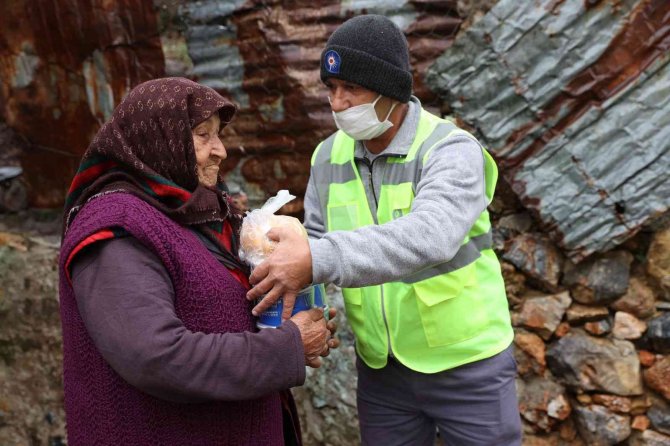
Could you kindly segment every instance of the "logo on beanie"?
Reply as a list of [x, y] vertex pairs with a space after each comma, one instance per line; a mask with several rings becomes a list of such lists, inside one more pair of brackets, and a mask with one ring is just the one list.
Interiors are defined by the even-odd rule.
[[330, 50], [325, 54], [324, 61], [324, 65], [327, 71], [333, 74], [338, 74], [340, 71], [340, 66], [341, 60], [339, 55], [335, 50]]

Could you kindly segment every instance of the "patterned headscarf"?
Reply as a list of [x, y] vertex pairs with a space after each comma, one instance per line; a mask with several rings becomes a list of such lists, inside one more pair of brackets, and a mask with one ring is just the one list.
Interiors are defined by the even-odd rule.
[[[236, 111], [235, 106], [212, 89], [184, 78], [165, 78], [148, 81], [135, 87], [117, 107], [109, 121], [103, 125], [86, 151], [66, 197], [64, 231], [71, 224], [78, 210], [94, 195], [119, 191], [124, 191], [139, 197], [182, 225], [194, 226], [222, 249], [232, 266], [244, 269], [244, 265], [237, 257], [237, 238], [241, 217], [234, 206], [220, 177], [216, 187], [209, 187], [199, 183], [192, 129], [215, 113], [219, 114], [222, 127], [229, 123]], [[228, 222], [232, 228], [232, 234], [224, 234]], [[233, 235], [233, 245], [228, 239]]]

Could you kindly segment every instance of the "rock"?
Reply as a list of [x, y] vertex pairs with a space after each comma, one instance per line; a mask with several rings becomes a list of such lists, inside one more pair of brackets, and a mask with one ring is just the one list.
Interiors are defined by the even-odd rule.
[[0, 212], [16, 212], [28, 207], [28, 194], [27, 189], [22, 177], [19, 176], [0, 181]]
[[506, 251], [503, 255], [503, 259], [507, 260], [526, 274], [532, 282], [542, 289], [551, 292], [556, 292], [563, 263], [563, 256], [551, 241], [544, 235], [537, 233], [520, 234], [506, 244]]
[[318, 369], [307, 369], [306, 385], [292, 389], [295, 396], [301, 423], [304, 445], [352, 445], [359, 444], [358, 423], [356, 404], [356, 395], [357, 375], [355, 365], [355, 353], [353, 345], [353, 335], [346, 321], [342, 297], [340, 289], [331, 285], [327, 289], [329, 303], [338, 310], [338, 335], [341, 341], [341, 346], [324, 359], [322, 367]]
[[640, 350], [638, 353], [641, 365], [644, 367], [649, 367], [653, 365], [655, 363], [656, 359], [656, 355], [646, 350]]
[[561, 439], [567, 441], [569, 445], [575, 444], [576, 440], [580, 440], [579, 443], [581, 443], [581, 439], [579, 439], [576, 427], [572, 417], [570, 417], [561, 423], [559, 427], [559, 435]]
[[670, 301], [670, 227], [657, 231], [647, 253], [647, 271], [655, 280], [662, 292], [664, 298]]
[[621, 413], [630, 413], [632, 402], [630, 398], [614, 395], [602, 394], [594, 394], [592, 397], [592, 401], [596, 404], [601, 405], [614, 412]]
[[571, 300], [567, 292], [563, 292], [558, 294], [538, 297], [529, 297], [525, 299], [521, 312], [512, 314], [512, 321], [515, 326], [523, 326], [538, 333], [543, 339], [548, 340], [562, 319], [566, 309], [570, 306]]
[[655, 299], [653, 290], [647, 285], [645, 281], [637, 277], [631, 277], [627, 292], [619, 299], [614, 302], [611, 306], [614, 310], [623, 311], [632, 314], [639, 318], [644, 319], [651, 317], [655, 311]]
[[48, 440], [48, 446], [67, 446], [66, 442], [62, 436], [50, 436]]
[[610, 411], [603, 406], [597, 405], [592, 405], [583, 407], [578, 406], [574, 408], [575, 418], [577, 428], [581, 436], [589, 446], [610, 446], [619, 443], [627, 438], [631, 434], [630, 421], [630, 417], [626, 415], [620, 415]]
[[638, 415], [646, 413], [651, 406], [652, 408], [652, 401], [648, 394], [645, 394], [631, 398], [631, 412], [630, 410], [631, 415]]
[[527, 212], [522, 212], [503, 216], [499, 219], [497, 227], [511, 232], [520, 233], [525, 233], [531, 228], [532, 224], [532, 220], [530, 216]]
[[[63, 407], [61, 330], [59, 316], [57, 262], [58, 249], [29, 242], [26, 237], [5, 233], [2, 237], [7, 243], [0, 243], [0, 325], [0, 415], [0, 437], [1, 445], [28, 444], [47, 444], [49, 438], [55, 436], [65, 437], [65, 420]], [[46, 423], [44, 416], [52, 412], [52, 423]]]
[[592, 404], [593, 400], [592, 395], [583, 393], [579, 393], [576, 397], [579, 403], [583, 405], [587, 405]]
[[588, 322], [584, 325], [584, 329], [591, 334], [597, 336], [603, 336], [611, 331], [611, 324], [609, 319], [603, 319], [596, 322]]
[[565, 420], [570, 414], [571, 408], [565, 395], [565, 389], [559, 384], [550, 379], [539, 377], [533, 377], [526, 381], [518, 381], [517, 386], [519, 398], [519, 409], [523, 417], [538, 429], [545, 432], [550, 432], [555, 424], [560, 420]]
[[654, 351], [661, 353], [670, 353], [670, 313], [664, 313], [662, 315], [648, 321], [646, 326], [648, 326], [645, 338], [650, 344]]
[[517, 195], [510, 186], [506, 179], [502, 176], [500, 176], [497, 182], [493, 200], [490, 204], [488, 208], [492, 213], [497, 214], [520, 211], [524, 208]]
[[632, 422], [631, 424], [631, 428], [639, 431], [643, 431], [649, 428], [650, 424], [650, 422], [649, 418], [643, 415], [639, 415], [634, 417]]
[[670, 400], [670, 356], [664, 356], [643, 372], [645, 383], [652, 389], [656, 391], [663, 396], [666, 400]]
[[492, 247], [496, 253], [496, 254], [501, 255], [504, 251], [506, 239], [508, 238], [507, 231], [499, 229], [494, 225], [492, 229]]
[[28, 243], [25, 237], [18, 234], [6, 232], [0, 232], [0, 246], [7, 246], [15, 250], [23, 252], [28, 252]]
[[621, 311], [615, 312], [614, 325], [612, 331], [613, 336], [619, 339], [627, 339], [631, 340], [640, 338], [646, 330], [647, 326], [645, 322], [641, 321], [634, 316], [628, 313]]
[[510, 307], [515, 308], [519, 307], [523, 302], [523, 294], [526, 289], [525, 285], [526, 277], [525, 275], [517, 271], [513, 264], [503, 261], [501, 261], [501, 266], [506, 292]]
[[588, 391], [600, 391], [625, 396], [642, 394], [642, 386], [639, 360], [633, 344], [628, 341], [591, 337], [580, 331], [575, 330], [549, 347], [546, 354], [547, 364], [552, 373], [560, 381], [573, 388]]
[[577, 303], [573, 303], [567, 311], [567, 321], [573, 325], [580, 325], [586, 322], [594, 321], [598, 321], [609, 317], [609, 310], [604, 306], [590, 306]]
[[514, 342], [516, 346], [514, 353], [518, 368], [519, 375], [525, 375], [531, 372], [541, 376], [546, 368], [545, 353], [545, 345], [541, 338], [537, 335], [523, 330], [519, 330], [515, 332]]
[[552, 418], [560, 420], [564, 420], [569, 416], [571, 411], [571, 407], [566, 397], [562, 394], [557, 396], [551, 400], [549, 402], [547, 406], [547, 415]]
[[523, 435], [522, 442], [522, 446], [584, 446], [584, 442], [578, 437], [577, 437], [570, 441], [566, 441], [560, 437], [560, 434], [555, 432], [548, 434], [543, 434], [527, 433]]
[[626, 293], [629, 281], [630, 267], [634, 257], [627, 251], [613, 251], [599, 256], [595, 256], [577, 265], [566, 261], [563, 285], [570, 288], [572, 297], [578, 302], [585, 304], [605, 304], [613, 301]]
[[561, 322], [556, 329], [554, 333], [554, 334], [557, 338], [561, 338], [565, 336], [569, 332], [571, 328], [569, 324], [566, 322]]
[[654, 429], [662, 433], [670, 435], [670, 404], [664, 401], [659, 398], [655, 398], [651, 408], [648, 410], [647, 415]]
[[555, 433], [546, 435], [541, 435], [527, 434], [523, 435], [523, 446], [559, 446], [560, 442], [560, 438], [558, 434]]
[[630, 437], [627, 443], [630, 446], [666, 446], [670, 445], [670, 437], [659, 433], [652, 430], [646, 430], [642, 432], [634, 432]]

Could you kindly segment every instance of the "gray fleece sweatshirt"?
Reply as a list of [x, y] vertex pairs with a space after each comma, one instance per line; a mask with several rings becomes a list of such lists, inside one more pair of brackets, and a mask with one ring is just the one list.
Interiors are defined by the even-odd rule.
[[[353, 231], [337, 231], [326, 233], [317, 187], [311, 174], [305, 196], [305, 226], [310, 237], [314, 284], [331, 282], [343, 287], [361, 287], [396, 281], [422, 270], [450, 260], [455, 255], [470, 229], [488, 204], [485, 194], [484, 161], [481, 145], [473, 138], [463, 135], [455, 135], [433, 150], [426, 161], [411, 209], [407, 215], [384, 224], [363, 227]], [[415, 137], [421, 109], [420, 101], [414, 95], [409, 102], [409, 110], [396, 135], [387, 148], [376, 156], [368, 151], [362, 142], [356, 141], [354, 157], [364, 186], [372, 214], [376, 215], [378, 197], [383, 179], [376, 157], [406, 155]], [[373, 191], [370, 186], [370, 175], [372, 179]]]

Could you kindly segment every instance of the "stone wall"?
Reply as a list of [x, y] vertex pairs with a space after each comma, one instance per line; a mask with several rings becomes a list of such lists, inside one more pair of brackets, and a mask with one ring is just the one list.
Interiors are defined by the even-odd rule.
[[515, 333], [514, 343], [519, 375], [517, 381], [520, 411], [524, 425], [524, 445], [612, 445], [616, 444], [645, 445], [668, 444], [670, 438], [670, 412], [668, 408], [670, 384], [670, 305], [667, 282], [670, 272], [669, 229], [648, 228], [615, 250], [592, 256], [576, 265], [566, 259], [512, 193], [506, 192], [503, 181], [491, 209], [494, 220], [494, 238], [498, 255], [502, 263]]
[[59, 318], [57, 262], [59, 239], [54, 230], [60, 217], [56, 214], [36, 212], [31, 215], [24, 212], [19, 215], [3, 215], [0, 221], [0, 444], [9, 446], [30, 445], [56, 446], [63, 444], [65, 419], [63, 408], [61, 332]]
[[[537, 223], [522, 206], [503, 181], [490, 209], [494, 220], [496, 251], [501, 259], [515, 332], [515, 351], [519, 372], [517, 384], [526, 445], [661, 445], [670, 439], [670, 228], [658, 228], [641, 233], [620, 248], [572, 265], [540, 230]], [[61, 444], [65, 417], [62, 408], [60, 330], [58, 314], [56, 265], [60, 216], [49, 212], [34, 210], [2, 215], [0, 223], [0, 353], [0, 444]], [[295, 389], [306, 445], [358, 445], [355, 399], [356, 376], [353, 337], [347, 325], [339, 290], [331, 285], [328, 290], [332, 304], [339, 309], [341, 348], [330, 355], [320, 370], [309, 369], [305, 386]]]

